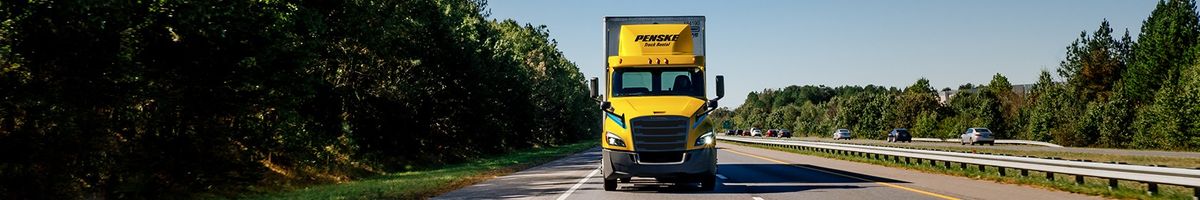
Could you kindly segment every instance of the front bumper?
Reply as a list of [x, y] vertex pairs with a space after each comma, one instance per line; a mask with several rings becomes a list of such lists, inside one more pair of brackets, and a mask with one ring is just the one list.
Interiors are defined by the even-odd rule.
[[684, 157], [682, 162], [672, 163], [641, 163], [638, 159], [637, 152], [613, 151], [607, 149], [603, 150], [602, 169], [605, 179], [611, 180], [618, 178], [644, 177], [663, 178], [686, 177], [702, 174], [712, 174], [716, 172], [716, 148], [702, 148], [704, 149], [689, 150], [684, 152]]

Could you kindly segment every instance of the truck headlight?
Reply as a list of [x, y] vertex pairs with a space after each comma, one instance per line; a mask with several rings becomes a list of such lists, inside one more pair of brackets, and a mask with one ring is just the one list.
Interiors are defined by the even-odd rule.
[[695, 146], [704, 146], [713, 143], [715, 139], [713, 133], [709, 132], [702, 135], [696, 139], [694, 147]]
[[620, 137], [615, 134], [611, 132], [606, 132], [606, 141], [608, 145], [622, 147], [626, 147], [625, 143]]

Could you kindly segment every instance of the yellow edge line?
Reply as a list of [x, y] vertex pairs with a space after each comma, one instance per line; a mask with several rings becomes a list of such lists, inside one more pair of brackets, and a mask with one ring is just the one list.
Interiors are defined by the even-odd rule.
[[948, 200], [961, 200], [957, 198], [944, 195], [898, 185], [882, 182], [867, 179], [850, 175], [813, 168], [797, 165], [765, 157], [737, 151], [725, 148], [726, 151], [738, 154], [752, 157], [777, 163], [786, 165], [825, 173], [859, 180], [868, 182], [872, 182], [877, 184], [900, 189]]

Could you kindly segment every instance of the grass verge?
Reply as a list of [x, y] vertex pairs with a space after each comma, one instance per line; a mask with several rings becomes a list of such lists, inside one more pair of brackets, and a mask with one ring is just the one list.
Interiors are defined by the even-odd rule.
[[914, 159], [907, 163], [901, 158], [898, 163], [888, 159], [875, 159], [850, 155], [836, 154], [812, 151], [808, 151], [729, 141], [722, 142], [740, 145], [814, 156], [908, 169], [926, 172], [966, 177], [981, 180], [989, 180], [1002, 183], [1026, 185], [1083, 194], [1094, 195], [1118, 199], [1191, 199], [1192, 189], [1184, 187], [1165, 185], [1159, 185], [1159, 194], [1149, 195], [1145, 192], [1146, 185], [1141, 183], [1128, 181], [1119, 181], [1119, 187], [1110, 191], [1107, 186], [1107, 179], [1085, 178], [1083, 184], [1076, 184], [1074, 175], [1055, 174], [1055, 180], [1048, 180], [1045, 173], [1029, 171], [1028, 176], [1021, 176], [1020, 170], [1012, 169], [1006, 169], [1007, 176], [1000, 176], [997, 167], [986, 167], [983, 171], [979, 170], [977, 165], [968, 165], [964, 167], [959, 163], [953, 163], [948, 167], [943, 161], [932, 164], [927, 160], [921, 163]]
[[525, 150], [481, 159], [468, 163], [448, 165], [441, 168], [388, 174], [370, 178], [335, 184], [320, 185], [294, 190], [251, 195], [243, 198], [250, 199], [422, 199], [480, 182], [494, 177], [522, 170], [564, 157], [596, 146], [595, 141], [588, 141], [561, 146]]

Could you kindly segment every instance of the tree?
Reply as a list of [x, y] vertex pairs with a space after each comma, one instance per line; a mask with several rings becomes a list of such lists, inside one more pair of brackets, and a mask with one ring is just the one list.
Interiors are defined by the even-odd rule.
[[993, 113], [997, 113], [996, 120], [991, 124], [988, 125], [998, 138], [1005, 138], [1012, 137], [1013, 133], [1016, 129], [1016, 123], [1019, 113], [1019, 109], [1022, 103], [1021, 99], [1017, 97], [1013, 91], [1012, 86], [1006, 77], [998, 73], [995, 74], [984, 92], [984, 98], [989, 98], [996, 102], [996, 107], [989, 108]]
[[888, 123], [891, 127], [902, 128], [914, 127], [920, 117], [925, 114], [931, 112], [935, 112], [939, 108], [938, 97], [934, 90], [929, 84], [927, 79], [921, 78], [911, 85], [905, 88], [902, 94], [897, 95], [894, 107], [894, 110], [889, 111], [893, 119]]
[[1058, 123], [1055, 117], [1057, 113], [1056, 106], [1058, 96], [1061, 95], [1061, 90], [1058, 86], [1052, 79], [1048, 71], [1042, 70], [1037, 81], [1033, 87], [1029, 98], [1031, 103], [1031, 107], [1026, 109], [1027, 115], [1030, 117], [1023, 133], [1019, 138], [1037, 141], [1050, 141], [1049, 133]]
[[1190, 0], [1175, 0], [1171, 1], [1160, 1], [1149, 17], [1143, 23], [1142, 32], [1134, 46], [1129, 68], [1123, 75], [1123, 80], [1118, 91], [1123, 93], [1129, 100], [1129, 107], [1135, 109], [1131, 127], [1134, 148], [1177, 148], [1178, 141], [1166, 141], [1162, 139], [1181, 139], [1177, 137], [1169, 137], [1170, 132], [1186, 122], [1177, 119], [1179, 113], [1174, 109], [1184, 105], [1179, 99], [1185, 90], [1166, 87], [1181, 85], [1180, 71], [1195, 63], [1197, 38], [1200, 37], [1200, 29], [1195, 8], [1195, 2]]
[[1137, 105], [1152, 101], [1157, 90], [1163, 86], [1173, 84], [1178, 77], [1179, 70], [1192, 64], [1195, 59], [1188, 51], [1197, 44], [1197, 40], [1200, 35], [1200, 28], [1194, 0], [1171, 0], [1169, 1], [1159, 1], [1155, 8], [1147, 19], [1143, 22], [1141, 32], [1136, 43], [1132, 45], [1132, 59], [1127, 70], [1123, 74], [1121, 91]]
[[1058, 70], [1060, 76], [1064, 77], [1070, 85], [1080, 92], [1081, 98], [1089, 101], [1097, 99], [1102, 100], [1107, 99], [1114, 83], [1119, 80], [1125, 66], [1123, 55], [1127, 53], [1123, 47], [1128, 45], [1120, 41], [1114, 40], [1111, 35], [1112, 31], [1107, 20], [1103, 20], [1096, 31], [1089, 37], [1086, 32], [1081, 32], [1080, 38], [1073, 42], [1068, 48], [1066, 60], [1062, 61]]

